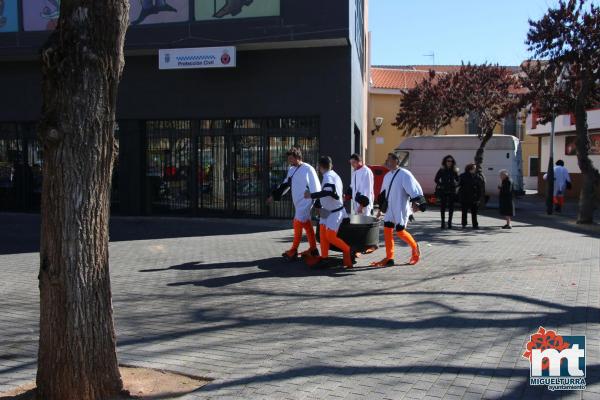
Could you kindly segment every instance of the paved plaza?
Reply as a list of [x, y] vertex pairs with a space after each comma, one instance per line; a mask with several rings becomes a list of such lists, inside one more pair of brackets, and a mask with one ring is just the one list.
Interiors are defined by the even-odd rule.
[[[361, 259], [354, 271], [341, 269], [310, 271], [300, 263], [284, 264], [279, 258], [291, 239], [290, 221], [194, 219], [112, 219], [110, 252], [113, 294], [120, 363], [159, 368], [215, 379], [209, 384], [185, 399], [394, 399], [567, 398], [600, 399], [600, 237], [597, 230], [582, 230], [560, 218], [521, 214], [512, 232], [500, 229], [502, 222], [491, 209], [480, 221], [482, 231], [440, 231], [437, 212], [420, 213], [410, 230], [420, 242], [424, 258], [419, 265], [377, 269], [364, 266], [383, 255], [383, 249]], [[0, 258], [0, 392], [35, 378], [38, 331], [37, 244], [39, 217], [35, 215], [0, 214], [1, 233]], [[564, 335], [587, 335], [587, 391], [556, 393], [530, 386], [528, 361], [521, 356], [529, 336], [542, 326]], [[409, 260], [409, 248], [397, 242], [396, 260]]]

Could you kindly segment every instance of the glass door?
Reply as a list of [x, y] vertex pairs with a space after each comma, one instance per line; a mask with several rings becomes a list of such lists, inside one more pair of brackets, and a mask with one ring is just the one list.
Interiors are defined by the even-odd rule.
[[197, 175], [198, 185], [198, 208], [203, 210], [222, 211], [226, 210], [226, 156], [227, 150], [225, 136], [202, 136], [198, 138], [198, 171]]
[[150, 213], [161, 212], [189, 212], [191, 204], [192, 154], [191, 127], [189, 121], [149, 121], [147, 125], [147, 150], [146, 187]]
[[262, 176], [264, 166], [264, 153], [263, 138], [259, 136], [231, 136], [231, 177], [232, 181], [231, 188], [231, 211], [238, 214], [251, 215], [260, 216], [266, 199]]

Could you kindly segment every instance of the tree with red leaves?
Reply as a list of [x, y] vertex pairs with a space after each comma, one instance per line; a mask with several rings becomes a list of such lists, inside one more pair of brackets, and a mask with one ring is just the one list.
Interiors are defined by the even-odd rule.
[[453, 75], [447, 74], [440, 74], [430, 70], [427, 78], [420, 82], [413, 88], [407, 91], [402, 98], [399, 111], [396, 117], [396, 121], [392, 124], [398, 128], [403, 130], [405, 135], [423, 135], [430, 131], [434, 135], [438, 135], [441, 129], [451, 124], [454, 117], [455, 112], [449, 105], [454, 103], [446, 97], [455, 93], [451, 88], [454, 82]]
[[520, 82], [514, 72], [505, 67], [490, 64], [474, 65], [466, 64], [456, 74], [457, 83], [453, 88], [458, 92], [452, 97], [458, 100], [454, 106], [457, 112], [456, 117], [472, 114], [476, 115], [477, 133], [481, 142], [474, 158], [475, 163], [480, 171], [483, 160], [485, 147], [493, 135], [495, 128], [503, 123], [505, 117], [518, 111], [522, 105], [521, 86]]
[[578, 223], [593, 223], [593, 215], [595, 207], [595, 190], [600, 181], [600, 174], [589, 157], [591, 143], [588, 131], [586, 110], [600, 103], [600, 8], [591, 3], [587, 8], [584, 0], [560, 1], [556, 8], [552, 8], [538, 21], [531, 21], [526, 43], [535, 58], [543, 61], [530, 61], [523, 64], [525, 74], [524, 84], [530, 91], [528, 97], [529, 101], [535, 104], [540, 123], [550, 122], [554, 116], [563, 113], [571, 113], [575, 115], [577, 141], [576, 145], [578, 164], [583, 176], [583, 182], [579, 202]]
[[477, 130], [481, 143], [474, 157], [475, 164], [480, 168], [483, 161], [484, 150], [486, 145], [491, 138], [496, 127], [503, 123], [504, 117], [517, 111], [522, 103], [519, 93], [520, 83], [511, 70], [505, 67], [490, 64], [476, 65], [462, 65], [458, 71], [438, 77], [434, 72], [430, 73], [429, 78], [421, 82], [407, 92], [402, 99], [394, 125], [401, 129], [405, 129], [409, 134], [418, 133], [422, 134], [428, 131], [438, 134], [441, 129], [451, 124], [453, 120], [464, 117], [472, 113], [477, 116]]

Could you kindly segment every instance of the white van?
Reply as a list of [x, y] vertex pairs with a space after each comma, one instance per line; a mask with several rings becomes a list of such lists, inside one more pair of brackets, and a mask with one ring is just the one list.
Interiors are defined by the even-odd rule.
[[[435, 190], [434, 178], [441, 165], [443, 158], [447, 155], [452, 155], [455, 159], [461, 174], [466, 164], [473, 163], [475, 154], [480, 145], [480, 141], [477, 136], [469, 135], [445, 135], [443, 136], [430, 136], [408, 137], [395, 149], [395, 153], [400, 157], [401, 165], [413, 173], [422, 186], [425, 194], [434, 194]], [[499, 171], [503, 169], [508, 170], [513, 183], [513, 189], [517, 192], [522, 193], [523, 189], [522, 162], [521, 143], [516, 137], [508, 135], [494, 135], [486, 145], [482, 165], [486, 181], [486, 195], [494, 196], [498, 195]]]

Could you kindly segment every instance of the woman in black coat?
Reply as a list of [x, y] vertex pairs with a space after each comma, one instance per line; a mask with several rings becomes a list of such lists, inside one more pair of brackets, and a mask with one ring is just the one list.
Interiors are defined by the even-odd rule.
[[[452, 229], [452, 218], [454, 210], [454, 204], [456, 196], [456, 191], [458, 184], [458, 176], [455, 159], [451, 155], [447, 155], [442, 161], [442, 165], [435, 176], [436, 190], [436, 195], [440, 201], [441, 223], [441, 229]], [[445, 214], [446, 208], [448, 211], [448, 222], [446, 226]]]
[[468, 164], [465, 168], [465, 172], [459, 176], [459, 188], [458, 192], [462, 210], [462, 226], [464, 229], [467, 225], [467, 215], [470, 210], [472, 217], [472, 225], [474, 229], [479, 229], [477, 217], [479, 204], [485, 190], [485, 183], [479, 174], [476, 173], [476, 168], [475, 164]]
[[505, 217], [507, 223], [501, 228], [506, 229], [512, 229], [511, 220], [515, 213], [515, 206], [512, 187], [513, 186], [507, 170], [501, 170], [500, 173], [501, 185], [497, 188], [499, 188], [499, 210], [501, 215]]

